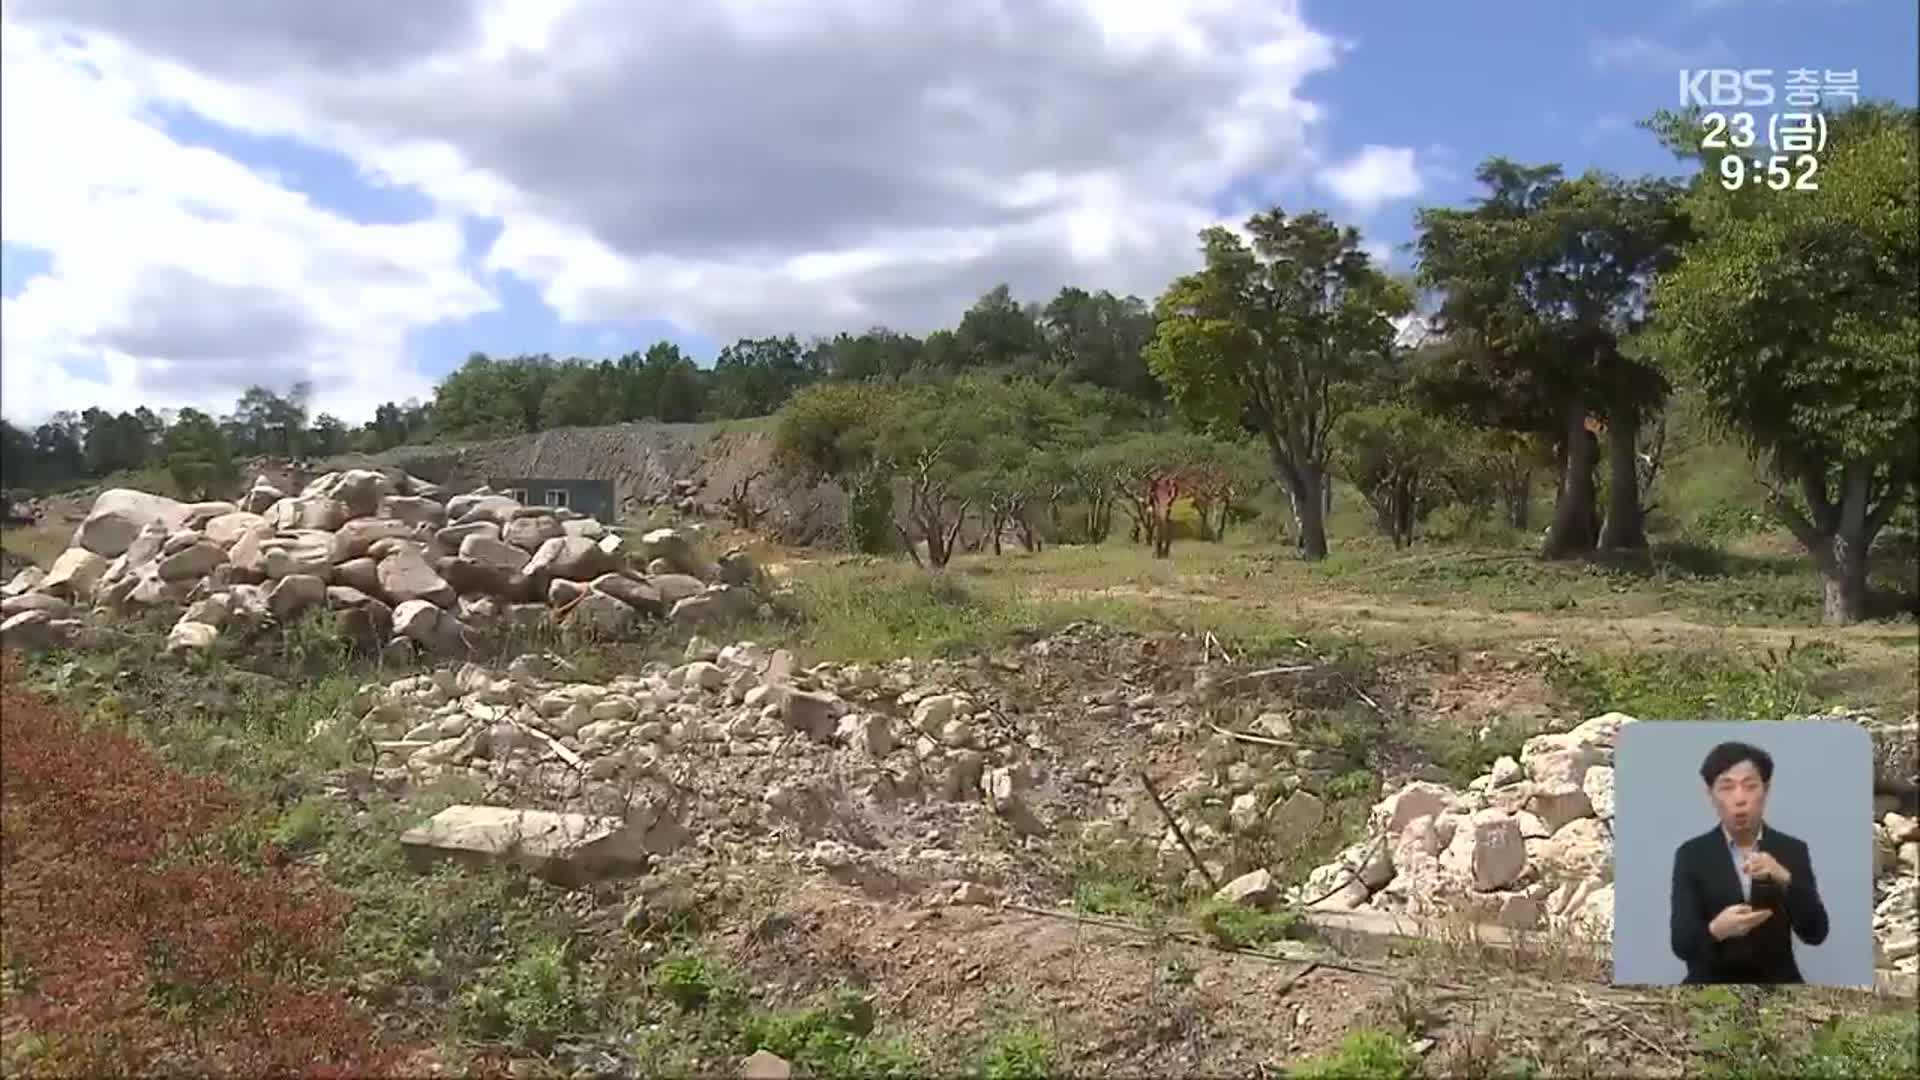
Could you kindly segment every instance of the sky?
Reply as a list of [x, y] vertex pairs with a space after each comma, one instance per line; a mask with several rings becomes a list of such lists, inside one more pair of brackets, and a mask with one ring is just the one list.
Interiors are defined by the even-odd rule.
[[1675, 104], [1683, 66], [1856, 71], [1863, 97], [1915, 103], [1920, 29], [1913, 0], [1460, 0], [706, 0], [0, 0], [0, 415], [31, 424], [60, 409], [192, 406], [224, 413], [248, 386], [313, 385], [312, 408], [360, 422], [381, 402], [421, 397], [471, 353], [609, 357], [672, 339], [702, 363], [739, 337], [951, 326], [978, 295], [1005, 281], [1023, 301], [1043, 301], [1066, 284], [1151, 297], [1198, 262], [1197, 231], [1271, 207], [1324, 211], [1360, 229], [1374, 254], [1404, 271], [1417, 207], [1471, 201], [1475, 166], [1490, 155], [1633, 175], [1679, 168], [1634, 122]]

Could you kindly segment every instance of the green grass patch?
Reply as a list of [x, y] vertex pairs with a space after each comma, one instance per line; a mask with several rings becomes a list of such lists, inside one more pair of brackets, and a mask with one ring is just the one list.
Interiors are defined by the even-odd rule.
[[1076, 835], [1064, 842], [1064, 861], [1070, 878], [1071, 902], [1078, 911], [1141, 920], [1155, 920], [1169, 916], [1186, 898], [1181, 888], [1160, 873], [1155, 849], [1145, 841], [1115, 839], [1102, 841]]
[[993, 1035], [979, 1054], [972, 1074], [984, 1080], [1044, 1080], [1053, 1075], [1057, 1050], [1047, 1032], [1032, 1024], [1020, 1024]]
[[1405, 1080], [1414, 1073], [1419, 1061], [1399, 1037], [1381, 1030], [1363, 1029], [1349, 1033], [1336, 1048], [1288, 1069], [1285, 1075], [1291, 1080]]
[[1224, 948], [1247, 949], [1297, 936], [1303, 925], [1301, 912], [1288, 908], [1264, 911], [1208, 897], [1195, 906], [1193, 916], [1196, 925], [1216, 944]]
[[1585, 712], [1615, 710], [1645, 719], [1778, 719], [1813, 712], [1820, 703], [1813, 689], [1814, 677], [1835, 667], [1843, 657], [1837, 648], [1820, 641], [1752, 654], [1689, 652], [1640, 652], [1624, 655], [1581, 655], [1562, 650], [1548, 654], [1546, 672], [1550, 684], [1576, 708]]

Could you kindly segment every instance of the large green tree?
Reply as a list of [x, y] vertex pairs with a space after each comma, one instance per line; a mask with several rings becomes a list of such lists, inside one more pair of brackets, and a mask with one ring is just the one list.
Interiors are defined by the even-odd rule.
[[[1818, 161], [1815, 189], [1773, 190], [1761, 184], [1730, 190], [1720, 182], [1723, 152], [1709, 150], [1687, 201], [1698, 235], [1654, 289], [1655, 322], [1647, 343], [1654, 354], [1698, 387], [1718, 421], [1749, 443], [1774, 481], [1772, 507], [1816, 562], [1824, 583], [1824, 618], [1831, 623], [1851, 623], [1866, 612], [1868, 556], [1875, 538], [1907, 496], [1920, 453], [1920, 202], [1920, 110], [1867, 104], [1829, 116], [1829, 143]], [[1662, 115], [1652, 125], [1679, 152], [1699, 156], [1699, 131], [1688, 117]]]
[[1325, 490], [1335, 422], [1352, 403], [1352, 390], [1371, 368], [1387, 360], [1396, 334], [1393, 320], [1411, 309], [1411, 298], [1403, 287], [1373, 266], [1356, 229], [1342, 228], [1318, 212], [1290, 218], [1277, 208], [1251, 217], [1246, 227], [1252, 243], [1219, 226], [1201, 233], [1205, 267], [1176, 280], [1156, 304], [1157, 331], [1148, 351], [1149, 365], [1176, 402], [1196, 418], [1217, 423], [1249, 425], [1262, 436], [1280, 481], [1294, 495], [1306, 558], [1326, 556]]
[[[1661, 179], [1625, 180], [1595, 172], [1567, 181], [1557, 165], [1529, 166], [1494, 157], [1476, 173], [1488, 193], [1471, 209], [1431, 208], [1419, 211], [1420, 283], [1442, 294], [1436, 320], [1453, 347], [1452, 359], [1483, 367], [1475, 382], [1501, 391], [1511, 412], [1529, 413], [1545, 402], [1558, 419], [1556, 434], [1562, 467], [1554, 518], [1542, 548], [1548, 558], [1584, 554], [1598, 544], [1615, 549], [1645, 546], [1636, 462], [1641, 424], [1664, 400], [1669, 388], [1658, 369], [1633, 359], [1625, 345], [1644, 319], [1646, 291], [1656, 273], [1672, 261], [1686, 233], [1677, 184]], [[1609, 466], [1609, 501], [1606, 528], [1601, 530], [1596, 502], [1593, 429], [1604, 424]]]

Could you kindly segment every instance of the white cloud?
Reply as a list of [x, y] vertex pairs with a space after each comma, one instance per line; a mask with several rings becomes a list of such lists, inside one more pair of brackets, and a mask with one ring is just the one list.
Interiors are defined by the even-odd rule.
[[0, 241], [47, 252], [52, 268], [4, 303], [0, 339], [1, 398], [10, 417], [36, 418], [62, 408], [149, 404], [224, 409], [253, 381], [284, 389], [297, 379], [312, 381], [318, 409], [361, 415], [381, 401], [427, 391], [430, 381], [400, 364], [406, 332], [434, 319], [464, 315], [492, 306], [490, 294], [461, 267], [462, 236], [453, 220], [381, 226], [355, 224], [207, 149], [183, 146], [141, 118], [142, 96], [85, 47], [61, 45], [33, 32], [7, 27], [0, 87]]
[[1728, 62], [1732, 54], [1730, 49], [1718, 35], [1701, 44], [1684, 46], [1671, 45], [1638, 35], [1596, 37], [1589, 42], [1589, 60], [1596, 71], [1625, 70], [1670, 73], [1685, 69], [1712, 66]]
[[[566, 319], [662, 319], [714, 337], [829, 331], [881, 321], [913, 331], [951, 322], [971, 299], [1001, 280], [1037, 300], [1070, 283], [1150, 294], [1195, 260], [1196, 238], [1223, 190], [1255, 178], [1270, 185], [1307, 175], [1321, 111], [1302, 95], [1303, 80], [1333, 65], [1342, 45], [1307, 26], [1295, 3], [1266, 0], [921, 0], [727, 0], [703, 5], [651, 0], [430, 0], [417, 7], [385, 0], [256, 6], [236, 20], [224, 0], [172, 0], [164, 9], [94, 0], [15, 0], [10, 18], [78, 35], [120, 99], [95, 123], [128, 125], [135, 105], [163, 100], [243, 131], [289, 135], [345, 153], [374, 175], [422, 188], [446, 211], [501, 219], [485, 266], [525, 276]], [[325, 313], [376, 305], [386, 317], [355, 328], [354, 341], [389, 340], [404, 308], [415, 324], [483, 302], [439, 238], [453, 234], [445, 221], [393, 236], [402, 285], [378, 302], [370, 285], [321, 279], [303, 240], [321, 235], [365, 258], [373, 233], [262, 184], [245, 198], [281, 207], [271, 219], [241, 213], [273, 274], [260, 278], [223, 263], [209, 281], [256, 283], [334, 298], [302, 306]], [[1369, 206], [1419, 190], [1411, 151], [1372, 147], [1322, 177], [1347, 201]], [[79, 192], [113, 169], [148, 202], [178, 203], [185, 190], [158, 171], [185, 169], [192, 152], [161, 142], [157, 164], [73, 161], [61, 173]], [[210, 245], [176, 205], [171, 237], [240, 258], [238, 237]], [[124, 305], [131, 284], [95, 272], [80, 292]]]
[[1414, 196], [1423, 189], [1423, 181], [1413, 148], [1367, 145], [1347, 160], [1324, 168], [1317, 175], [1318, 181], [1361, 215], [1369, 214], [1385, 203]]

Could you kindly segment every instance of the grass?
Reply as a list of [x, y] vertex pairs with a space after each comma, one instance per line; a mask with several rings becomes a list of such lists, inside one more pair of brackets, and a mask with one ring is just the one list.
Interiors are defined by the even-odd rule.
[[1361, 1029], [1349, 1033], [1335, 1049], [1288, 1069], [1285, 1075], [1291, 1080], [1404, 1080], [1413, 1074], [1419, 1063], [1398, 1036], [1376, 1029]]
[[1648, 719], [1780, 719], [1813, 711], [1820, 702], [1813, 688], [1818, 675], [1836, 668], [1842, 654], [1833, 646], [1817, 642], [1802, 645], [1796, 642], [1785, 649], [1738, 654], [1680, 652], [1644, 653], [1624, 657], [1554, 651], [1546, 655], [1548, 680], [1574, 707], [1588, 712], [1609, 709]]
[[1196, 905], [1193, 914], [1195, 921], [1204, 933], [1218, 945], [1232, 949], [1246, 949], [1298, 936], [1302, 923], [1301, 912], [1287, 908], [1271, 911], [1264, 911], [1210, 898]]
[[1777, 997], [1770, 999], [1750, 988], [1713, 987], [1696, 991], [1687, 1003], [1700, 1060], [1697, 1074], [1716, 1080], [1759, 1080], [1780, 1077], [1813, 1077], [1822, 1080], [1861, 1080], [1920, 1074], [1920, 1017], [1909, 1010], [1843, 1017], [1822, 1026], [1808, 1040], [1795, 1039], [1788, 1029], [1786, 1003]]
[[983, 1080], [1045, 1080], [1052, 1075], [1055, 1067], [1056, 1050], [1052, 1039], [1035, 1024], [1020, 1024], [992, 1035], [978, 1056], [977, 1064], [971, 1073]]
[[35, 525], [0, 529], [0, 551], [5, 551], [43, 568], [49, 568], [57, 557], [70, 546], [75, 525], [64, 521], [45, 520]]

